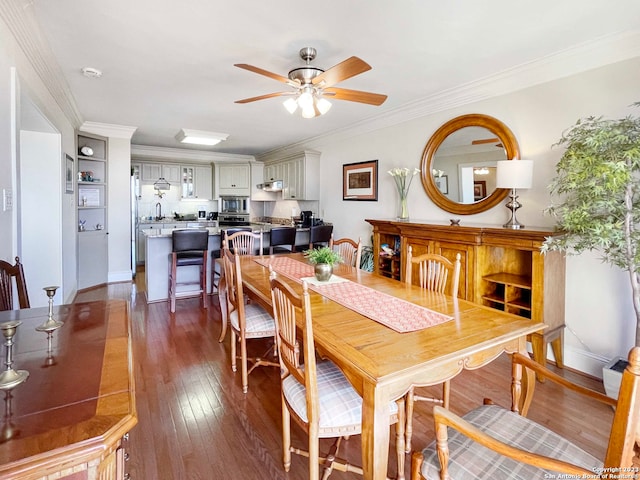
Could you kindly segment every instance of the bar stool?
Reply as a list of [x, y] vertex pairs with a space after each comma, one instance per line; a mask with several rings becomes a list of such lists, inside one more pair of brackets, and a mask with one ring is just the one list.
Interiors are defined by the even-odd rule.
[[[171, 313], [175, 313], [176, 298], [187, 296], [191, 296], [195, 293], [200, 293], [202, 300], [203, 308], [207, 308], [207, 302], [206, 298], [207, 292], [206, 274], [207, 266], [209, 231], [202, 229], [184, 229], [172, 231], [172, 252], [169, 256], [169, 300]], [[199, 282], [177, 282], [177, 268], [185, 266], [199, 266]], [[176, 292], [177, 286], [185, 286], [188, 285], [199, 285], [199, 289], [180, 292]]]
[[322, 225], [320, 226], [314, 226], [310, 228], [310, 238], [309, 249], [315, 248], [319, 246], [327, 246], [332, 249], [333, 243], [333, 239], [332, 235], [333, 229], [333, 225]]
[[[275, 253], [290, 253], [295, 252], [296, 231], [296, 227], [278, 227], [276, 228], [272, 228], [270, 232], [270, 244], [268, 251], [265, 247], [265, 254], [273, 255]], [[282, 248], [287, 247], [289, 248]]]

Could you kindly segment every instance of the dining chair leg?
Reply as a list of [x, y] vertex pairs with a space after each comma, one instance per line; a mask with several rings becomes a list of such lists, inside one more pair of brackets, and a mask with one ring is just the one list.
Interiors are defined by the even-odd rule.
[[248, 391], [248, 367], [246, 339], [242, 336], [240, 339], [241, 363], [242, 390], [245, 395]]
[[319, 478], [319, 446], [318, 427], [313, 425], [309, 425], [308, 440], [309, 438], [309, 479], [314, 480]]
[[291, 420], [290, 413], [286, 405], [282, 392], [281, 394], [282, 420], [282, 430], [283, 452], [283, 464], [285, 472], [289, 472], [291, 464]]
[[226, 335], [227, 326], [228, 322], [228, 312], [229, 312], [227, 300], [226, 292], [224, 284], [224, 278], [222, 277], [219, 284], [219, 291], [218, 300], [220, 309], [221, 317], [221, 330], [220, 335], [218, 340], [220, 343], [223, 342]]
[[231, 341], [230, 350], [231, 361], [232, 371], [235, 372], [237, 371], [236, 360], [236, 354], [237, 356], [236, 349], [236, 344], [237, 340], [235, 332], [231, 328], [230, 341]]
[[202, 306], [205, 310], [208, 308], [207, 293], [207, 276], [206, 272], [207, 266], [207, 258], [209, 252], [205, 251], [203, 257], [203, 264], [200, 271], [200, 287], [202, 291], [201, 294]]

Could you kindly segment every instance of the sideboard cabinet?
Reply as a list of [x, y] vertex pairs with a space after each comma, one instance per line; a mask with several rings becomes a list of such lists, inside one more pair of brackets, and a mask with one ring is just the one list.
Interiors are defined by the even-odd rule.
[[[410, 245], [414, 256], [424, 253], [438, 253], [453, 261], [459, 252], [461, 256], [461, 265], [459, 297], [492, 308], [546, 323], [547, 328], [543, 331], [532, 335], [530, 339], [535, 360], [543, 364], [547, 355], [547, 346], [550, 342], [558, 366], [563, 367], [563, 345], [565, 297], [565, 257], [559, 252], [540, 253], [540, 248], [546, 237], [553, 235], [552, 229], [534, 228], [515, 230], [485, 225], [454, 226], [446, 224], [366, 219], [373, 227], [373, 249], [378, 258], [374, 265], [374, 272], [404, 281], [406, 253]], [[384, 243], [396, 252], [394, 256], [387, 254], [381, 247]]]

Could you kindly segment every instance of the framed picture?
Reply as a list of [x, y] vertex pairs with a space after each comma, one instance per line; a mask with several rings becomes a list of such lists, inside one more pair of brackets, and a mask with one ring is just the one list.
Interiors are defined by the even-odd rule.
[[377, 201], [378, 191], [378, 160], [368, 161], [343, 165], [343, 200]]
[[74, 192], [75, 177], [74, 160], [69, 154], [65, 154], [65, 175], [66, 187], [65, 194], [73, 194]]
[[436, 185], [440, 191], [440, 192], [444, 194], [448, 194], [448, 176], [446, 175], [443, 175], [439, 176], [434, 176], [434, 180]]
[[485, 196], [486, 198], [486, 181], [474, 181], [474, 200], [477, 201], [482, 200]]

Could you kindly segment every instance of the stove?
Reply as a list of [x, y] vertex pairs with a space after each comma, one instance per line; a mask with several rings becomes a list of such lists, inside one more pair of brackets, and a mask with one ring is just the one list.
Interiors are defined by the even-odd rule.
[[228, 226], [250, 226], [249, 214], [231, 213], [220, 213], [218, 216], [218, 225], [221, 227]]

